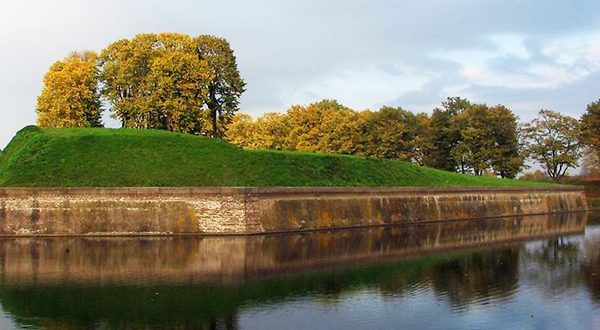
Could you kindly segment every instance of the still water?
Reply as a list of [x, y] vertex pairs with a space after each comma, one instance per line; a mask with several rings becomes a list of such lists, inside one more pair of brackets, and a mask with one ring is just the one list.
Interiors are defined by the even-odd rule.
[[22, 238], [0, 239], [0, 328], [83, 329], [350, 329], [600, 329], [600, 214], [574, 214], [423, 224], [419, 225], [243, 237], [145, 238]]

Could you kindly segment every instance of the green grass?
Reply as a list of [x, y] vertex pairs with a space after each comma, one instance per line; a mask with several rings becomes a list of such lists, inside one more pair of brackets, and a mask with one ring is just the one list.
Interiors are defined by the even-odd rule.
[[553, 186], [553, 184], [463, 175], [414, 165], [398, 161], [342, 155], [258, 150], [254, 151], [242, 150], [222, 140], [156, 130], [110, 129], [40, 129], [34, 126], [28, 126], [19, 132], [0, 155], [0, 186], [13, 187], [26, 187], [179, 186], [259, 186], [263, 187], [284, 186], [346, 186], [350, 187], [419, 186], [441, 187], [448, 186]]

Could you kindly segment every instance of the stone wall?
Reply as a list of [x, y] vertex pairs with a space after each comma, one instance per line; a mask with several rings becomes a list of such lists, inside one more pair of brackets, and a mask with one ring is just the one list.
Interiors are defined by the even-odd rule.
[[239, 234], [369, 226], [415, 222], [584, 211], [588, 208], [581, 188], [529, 189], [491, 188], [298, 188], [2, 188], [0, 192], [0, 235], [10, 236], [65, 235], [156, 235]]

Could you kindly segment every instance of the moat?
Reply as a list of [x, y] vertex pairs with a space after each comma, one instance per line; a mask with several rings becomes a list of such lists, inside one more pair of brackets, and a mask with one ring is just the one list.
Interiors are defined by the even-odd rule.
[[600, 325], [600, 213], [572, 213], [558, 215], [532, 216], [297, 233], [230, 237], [0, 238], [0, 328], [86, 329], [163, 328], [190, 329], [365, 329], [369, 328], [490, 329], [524, 328], [533, 329], [597, 329]]

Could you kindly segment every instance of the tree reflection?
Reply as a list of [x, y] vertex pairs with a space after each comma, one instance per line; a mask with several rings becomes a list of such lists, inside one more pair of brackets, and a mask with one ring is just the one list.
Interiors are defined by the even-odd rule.
[[500, 250], [492, 250], [479, 253], [470, 254], [458, 260], [438, 265], [428, 272], [428, 276], [431, 280], [434, 290], [440, 295], [447, 296], [452, 306], [461, 307], [476, 302], [481, 303], [496, 299], [505, 298], [513, 294], [518, 282], [518, 265], [520, 249], [516, 248], [507, 248]]
[[581, 268], [584, 280], [589, 289], [590, 294], [592, 298], [597, 305], [600, 305], [600, 234], [589, 239], [586, 239], [583, 244], [584, 248], [584, 256]]
[[80, 328], [146, 328], [203, 329], [237, 329], [244, 311], [285, 306], [297, 300], [315, 302], [321, 306], [341, 304], [346, 298], [367, 292], [385, 300], [400, 300], [408, 296], [426, 297], [433, 293], [437, 300], [429, 304], [443, 303], [454, 313], [481, 304], [499, 305], [512, 300], [525, 287], [534, 287], [548, 295], [557, 295], [573, 288], [588, 290], [596, 303], [600, 305], [600, 230], [591, 231], [584, 237], [557, 236], [532, 242], [516, 241], [474, 248], [478, 243], [501, 242], [516, 235], [520, 239], [528, 232], [539, 234], [551, 229], [551, 235], [561, 230], [570, 233], [582, 226], [582, 218], [534, 221], [529, 219], [494, 220], [487, 222], [456, 222], [446, 225], [434, 224], [407, 228], [399, 227], [343, 232], [326, 232], [245, 238], [183, 239], [77, 239], [7, 240], [0, 242], [0, 304], [21, 326], [49, 329]]

